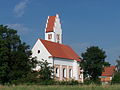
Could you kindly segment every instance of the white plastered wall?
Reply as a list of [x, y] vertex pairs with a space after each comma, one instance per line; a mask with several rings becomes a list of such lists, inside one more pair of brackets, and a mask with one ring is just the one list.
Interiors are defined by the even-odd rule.
[[54, 29], [56, 40], [57, 43], [57, 34], [61, 35], [60, 36], [60, 43], [62, 43], [62, 30], [60, 20], [58, 13], [56, 16], [55, 22]]
[[[46, 27], [45, 29], [45, 40], [48, 40], [53, 42], [57, 42], [57, 34], [59, 34], [59, 39], [60, 37], [59, 43], [62, 43], [62, 31], [60, 21], [60, 19], [58, 15], [56, 15], [56, 16], [53, 28], [53, 32], [48, 32], [46, 33]], [[52, 34], [52, 39], [49, 40], [48, 38], [48, 34]], [[46, 25], [47, 28], [48, 19]], [[49, 20], [49, 17], [48, 18]]]
[[73, 77], [76, 77], [73, 79], [78, 80], [78, 76], [79, 78], [78, 73], [78, 64], [76, 60], [74, 60], [73, 67], [73, 74], [74, 72]]
[[[45, 40], [52, 41], [52, 42], [56, 42], [55, 35], [55, 33], [53, 32], [47, 32], [49, 33], [45, 33]], [[52, 34], [52, 38], [50, 39], [48, 39], [48, 34]]]
[[[53, 66], [53, 59], [48, 57], [51, 56], [51, 55], [44, 46], [40, 40], [39, 38], [32, 49], [32, 57], [37, 57], [37, 60], [40, 61], [43, 59], [48, 61], [48, 63], [52, 63], [49, 65]], [[39, 69], [38, 65], [35, 70], [38, 70]], [[40, 50], [40, 53], [38, 53], [38, 50]]]
[[[58, 58], [54, 58], [54, 64], [56, 64], [60, 65], [60, 80], [62, 80], [63, 79], [62, 74], [62, 65], [68, 66], [67, 67], [67, 72], [68, 70], [69, 65], [70, 66], [74, 67], [73, 68], [72, 72], [73, 74], [72, 78], [76, 80], [78, 80], [78, 65], [76, 60], [64, 59]], [[68, 74], [67, 77], [68, 78], [69, 78]]]

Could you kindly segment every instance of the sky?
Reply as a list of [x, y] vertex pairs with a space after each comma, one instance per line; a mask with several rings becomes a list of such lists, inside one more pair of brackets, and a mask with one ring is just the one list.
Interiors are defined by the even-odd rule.
[[105, 51], [107, 56], [106, 61], [110, 62], [113, 65], [115, 65], [118, 58], [120, 54], [120, 4], [120, 0], [0, 0], [0, 24], [6, 25], [10, 27], [11, 28], [16, 29], [22, 40], [23, 41], [27, 43], [32, 48], [38, 38], [40, 38], [44, 39], [44, 33], [47, 17], [50, 16], [56, 15], [57, 12], [60, 16], [61, 21], [62, 25], [63, 35], [63, 43], [69, 45], [76, 51], [79, 56], [82, 52], [83, 54], [87, 48], [91, 46], [98, 46]]

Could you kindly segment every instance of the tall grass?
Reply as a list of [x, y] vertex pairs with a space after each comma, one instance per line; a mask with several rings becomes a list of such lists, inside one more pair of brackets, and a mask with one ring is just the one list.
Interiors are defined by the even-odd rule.
[[62, 85], [19, 85], [17, 86], [0, 86], [0, 90], [120, 90], [120, 85], [102, 85], [104, 86], [100, 85], [101, 86], [95, 85], [66, 85], [68, 86]]

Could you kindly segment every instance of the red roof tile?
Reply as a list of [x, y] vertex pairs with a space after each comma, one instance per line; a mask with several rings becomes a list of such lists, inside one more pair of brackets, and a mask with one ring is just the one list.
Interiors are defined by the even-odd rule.
[[46, 29], [46, 32], [53, 32], [54, 24], [56, 16], [49, 16]]
[[104, 68], [104, 72], [102, 72], [102, 76], [114, 76], [112, 75], [116, 72], [115, 71], [116, 66], [109, 66], [111, 67], [106, 67]]
[[49, 52], [52, 56], [50, 57], [63, 58], [70, 59], [78, 61], [80, 61], [80, 57], [76, 54], [72, 48], [66, 45], [53, 42], [45, 40], [40, 39], [40, 40]]

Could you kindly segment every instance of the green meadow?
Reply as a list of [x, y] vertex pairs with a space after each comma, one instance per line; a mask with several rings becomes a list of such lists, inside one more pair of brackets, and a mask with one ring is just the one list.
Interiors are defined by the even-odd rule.
[[41, 85], [43, 86], [39, 85], [20, 85], [16, 86], [0, 86], [0, 90], [120, 90], [120, 85], [72, 85], [74, 86], [70, 85], [66, 85], [68, 86], [62, 85]]

